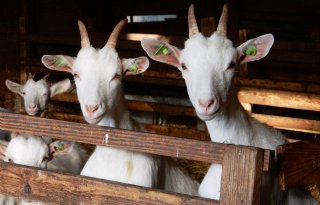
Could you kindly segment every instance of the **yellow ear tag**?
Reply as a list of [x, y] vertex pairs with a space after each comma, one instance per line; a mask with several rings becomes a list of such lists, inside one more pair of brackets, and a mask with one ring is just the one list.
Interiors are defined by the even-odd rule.
[[58, 144], [55, 148], [55, 150], [59, 152], [64, 150], [64, 145], [60, 143], [61, 144]]
[[62, 58], [57, 58], [56, 60], [55, 58], [54, 65], [57, 67], [59, 67], [65, 64], [64, 59]]
[[255, 56], [257, 53], [257, 49], [255, 45], [248, 45], [244, 51], [245, 56], [246, 55]]
[[157, 50], [155, 54], [156, 55], [161, 55], [159, 54], [168, 55], [169, 54], [169, 50], [165, 45], [161, 45]]
[[129, 71], [136, 73], [138, 70], [138, 68], [136, 64], [134, 63], [132, 64], [131, 64], [129, 68], [128, 67]]

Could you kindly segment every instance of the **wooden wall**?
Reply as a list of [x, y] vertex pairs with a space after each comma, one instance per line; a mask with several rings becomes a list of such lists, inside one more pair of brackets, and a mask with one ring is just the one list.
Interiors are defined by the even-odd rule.
[[[3, 2], [0, 9], [0, 44], [0, 106], [12, 107], [12, 96], [4, 86], [4, 80], [7, 78], [18, 81], [19, 77], [20, 40], [21, 31], [25, 30], [27, 34], [35, 34], [43, 37], [50, 35], [62, 36], [66, 35], [73, 36], [74, 45], [54, 46], [45, 44], [27, 47], [28, 57], [39, 59], [44, 53], [67, 53], [75, 56], [79, 48], [79, 35], [76, 21], [80, 19], [86, 24], [90, 34], [95, 33], [105, 34], [111, 30], [118, 21], [128, 15], [159, 14], [177, 14], [178, 19], [159, 23], [145, 23], [129, 24], [122, 33], [131, 32], [156, 33], [173, 35], [188, 38], [186, 17], [188, 6], [194, 2], [196, 15], [199, 25], [202, 18], [213, 17], [218, 20], [224, 0], [215, 1], [207, 0], [194, 1], [190, 0], [182, 0], [172, 1], [168, 0], [158, 1], [134, 0], [115, 1], [93, 0], [48, 0], [44, 1], [38, 0], [15, 0]], [[239, 39], [238, 32], [242, 31], [240, 41], [267, 33], [273, 33], [275, 37], [275, 44], [266, 58], [260, 61], [248, 64], [246, 75], [250, 77], [319, 83], [320, 79], [320, 28], [320, 2], [315, 0], [304, 1], [300, 0], [291, 1], [287, 0], [279, 2], [274, 0], [270, 1], [237, 0], [229, 2], [230, 6], [229, 31], [230, 37], [238, 44]], [[121, 56], [131, 55], [131, 53], [120, 51]], [[143, 54], [142, 50], [135, 55]], [[160, 65], [152, 62], [152, 66]], [[169, 65], [163, 67], [170, 69]], [[184, 46], [180, 43], [179, 47]]]

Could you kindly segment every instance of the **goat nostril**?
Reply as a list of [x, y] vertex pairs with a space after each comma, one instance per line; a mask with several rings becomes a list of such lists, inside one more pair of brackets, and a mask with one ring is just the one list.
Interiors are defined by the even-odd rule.
[[30, 104], [29, 107], [31, 109], [35, 109], [37, 107], [36, 104]]
[[214, 103], [214, 99], [212, 98], [210, 99], [199, 99], [199, 105], [201, 105], [203, 107], [209, 107], [213, 105]]
[[86, 105], [85, 107], [87, 111], [87, 112], [92, 113], [93, 113], [98, 110], [99, 106], [97, 105]]

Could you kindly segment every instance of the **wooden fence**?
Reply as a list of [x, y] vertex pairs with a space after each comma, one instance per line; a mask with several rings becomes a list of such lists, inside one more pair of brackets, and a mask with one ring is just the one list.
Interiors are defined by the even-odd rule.
[[32, 200], [37, 200], [57, 204], [174, 204], [260, 204], [260, 193], [261, 179], [263, 172], [268, 170], [273, 158], [273, 151], [249, 147], [220, 144], [195, 140], [171, 137], [162, 135], [117, 129], [112, 128], [36, 117], [10, 113], [0, 112], [0, 129], [15, 132], [40, 136], [46, 136], [78, 142], [142, 152], [153, 154], [223, 164], [221, 200], [218, 201], [180, 194], [170, 193], [159, 190], [146, 188], [82, 176], [78, 176], [39, 169], [4, 162], [0, 162], [0, 193]]

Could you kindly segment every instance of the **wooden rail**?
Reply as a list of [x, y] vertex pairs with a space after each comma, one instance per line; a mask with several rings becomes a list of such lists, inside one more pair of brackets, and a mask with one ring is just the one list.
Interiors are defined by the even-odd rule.
[[38, 200], [58, 204], [177, 204], [221, 204], [226, 205], [231, 204], [259, 204], [261, 178], [263, 169], [267, 172], [273, 152], [250, 147], [221, 144], [176, 138], [160, 135], [99, 126], [82, 124], [3, 112], [0, 111], [0, 129], [10, 131], [39, 136], [43, 135], [55, 138], [117, 148], [154, 154], [217, 163], [223, 163], [224, 170], [228, 170], [222, 177], [222, 186], [227, 188], [222, 189], [221, 202], [201, 198], [172, 193], [151, 189], [86, 177], [64, 174], [0, 162], [0, 190], [1, 194], [7, 194], [32, 200]]

